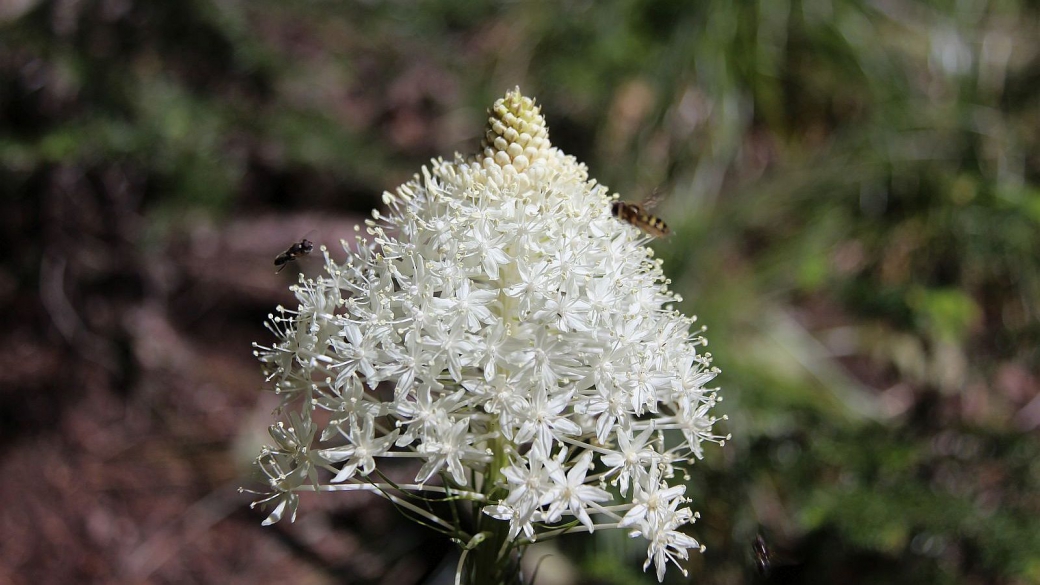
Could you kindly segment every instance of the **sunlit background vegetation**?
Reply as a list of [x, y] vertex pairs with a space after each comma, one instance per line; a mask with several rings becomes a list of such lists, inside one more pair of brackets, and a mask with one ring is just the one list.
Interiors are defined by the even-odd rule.
[[[1040, 5], [1024, 0], [830, 0], [543, 2], [260, 0], [5, 0], [0, 3], [0, 300], [12, 324], [0, 332], [2, 435], [0, 581], [19, 583], [152, 582], [444, 583], [453, 570], [452, 547], [399, 523], [392, 509], [349, 495], [305, 499], [297, 524], [262, 529], [237, 492], [271, 409], [249, 342], [270, 339], [260, 325], [301, 271], [316, 275], [321, 264], [311, 257], [275, 276], [273, 256], [304, 236], [333, 248], [391, 190], [432, 157], [475, 150], [488, 105], [515, 84], [542, 104], [554, 143], [588, 164], [591, 174], [630, 201], [661, 194], [658, 211], [675, 233], [654, 245], [685, 305], [708, 328], [732, 440], [693, 466], [688, 493], [703, 516], [691, 532], [709, 548], [688, 563], [693, 583], [1037, 583], [1040, 574]], [[535, 583], [653, 583], [639, 568], [644, 552], [620, 533], [562, 539]], [[771, 549], [768, 572], [751, 555], [757, 534]]]

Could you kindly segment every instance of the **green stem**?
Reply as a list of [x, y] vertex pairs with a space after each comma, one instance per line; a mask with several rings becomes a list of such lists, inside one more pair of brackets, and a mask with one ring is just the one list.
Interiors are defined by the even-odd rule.
[[[476, 533], [486, 536], [471, 552], [466, 561], [463, 569], [466, 585], [516, 585], [519, 581], [519, 559], [512, 547], [507, 543], [509, 526], [508, 522], [497, 520], [481, 512], [484, 502], [473, 502], [473, 516], [476, 521]], [[501, 498], [499, 482], [503, 468], [508, 462], [505, 447], [505, 439], [499, 435], [492, 443], [494, 455], [489, 465], [482, 489], [487, 501], [495, 501]]]

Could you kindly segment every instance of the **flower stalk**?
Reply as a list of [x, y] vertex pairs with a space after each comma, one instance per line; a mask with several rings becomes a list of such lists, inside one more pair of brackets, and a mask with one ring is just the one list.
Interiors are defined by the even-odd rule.
[[[721, 397], [706, 385], [717, 375], [700, 328], [672, 307], [680, 299], [668, 290], [661, 266], [646, 246], [649, 236], [611, 215], [612, 194], [588, 176], [586, 167], [551, 145], [543, 117], [534, 102], [515, 89], [493, 105], [479, 154], [434, 161], [411, 181], [384, 196], [387, 213], [376, 212], [354, 250], [344, 244], [346, 259], [338, 263], [324, 246], [325, 275], [301, 280], [293, 288], [300, 305], [268, 319], [277, 343], [256, 349], [276, 392], [281, 395], [284, 420], [271, 427], [272, 443], [256, 459], [269, 484], [258, 504], [272, 510], [264, 523], [295, 517], [299, 491], [369, 491], [388, 498], [406, 512], [452, 537], [463, 549], [458, 581], [468, 583], [518, 583], [520, 553], [528, 543], [567, 532], [619, 527], [647, 542], [646, 570], [652, 563], [660, 580], [670, 562], [682, 569], [689, 550], [703, 547], [682, 529], [696, 519], [679, 479], [701, 454], [703, 442], [722, 442], [711, 411]], [[412, 460], [418, 461], [413, 484], [375, 481]], [[430, 498], [447, 500], [453, 513], [442, 519], [428, 506]]]

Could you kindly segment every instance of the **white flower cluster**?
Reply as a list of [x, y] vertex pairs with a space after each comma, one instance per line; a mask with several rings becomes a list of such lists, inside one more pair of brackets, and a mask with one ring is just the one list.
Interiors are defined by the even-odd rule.
[[[429, 513], [400, 494], [413, 490], [470, 500], [486, 515], [509, 523], [508, 538], [521, 543], [575, 529], [624, 528], [648, 541], [647, 567], [653, 561], [661, 580], [668, 560], [677, 563], [700, 543], [679, 530], [698, 516], [685, 506], [682, 466], [701, 456], [702, 442], [724, 440], [713, 432], [716, 392], [703, 386], [716, 376], [699, 331], [689, 332], [693, 321], [670, 307], [676, 301], [641, 231], [612, 217], [609, 191], [588, 178], [585, 166], [551, 146], [540, 110], [516, 89], [494, 104], [480, 155], [439, 161], [384, 198], [390, 212], [367, 223], [369, 238], [340, 265], [325, 255], [327, 276], [303, 280], [294, 289], [300, 305], [270, 318], [278, 343], [258, 351], [290, 415], [270, 430], [275, 442], [256, 461], [269, 479], [269, 494], [258, 503], [274, 505], [266, 524], [295, 513], [299, 491], [372, 490], [419, 514]], [[412, 457], [422, 462], [413, 485], [391, 483], [378, 471], [377, 460]], [[449, 520], [436, 519], [437, 525], [459, 531]]]

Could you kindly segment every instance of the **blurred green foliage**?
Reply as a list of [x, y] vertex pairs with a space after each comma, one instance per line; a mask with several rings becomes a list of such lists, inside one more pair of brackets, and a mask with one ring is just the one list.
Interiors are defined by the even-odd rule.
[[[1025, 0], [908, 3], [831, 0], [544, 2], [277, 2], [269, 1], [125, 2], [27, 2], [0, 21], [0, 185], [5, 197], [37, 197], [41, 177], [60, 168], [126, 167], [142, 177], [143, 214], [154, 223], [200, 208], [224, 217], [260, 209], [364, 209], [376, 204], [375, 194], [409, 177], [426, 158], [474, 148], [486, 105], [515, 83], [542, 102], [555, 143], [589, 164], [591, 174], [633, 200], [659, 188], [668, 195], [660, 210], [676, 235], [655, 245], [689, 312], [701, 314], [721, 376], [732, 441], [695, 466], [689, 493], [704, 517], [693, 531], [709, 550], [689, 564], [698, 582], [1025, 583], [1040, 581], [1040, 443], [1036, 435], [1040, 332], [1040, 7]], [[634, 583], [639, 554], [622, 538], [601, 535], [569, 545], [589, 577], [604, 583]], [[773, 575], [756, 577], [748, 551], [759, 530], [778, 545]]]

